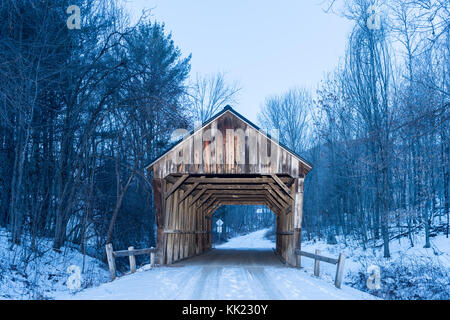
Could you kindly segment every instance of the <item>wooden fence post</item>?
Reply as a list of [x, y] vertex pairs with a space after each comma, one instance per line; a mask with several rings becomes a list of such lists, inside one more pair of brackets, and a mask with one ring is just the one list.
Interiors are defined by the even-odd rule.
[[338, 288], [341, 288], [342, 281], [344, 272], [345, 256], [345, 255], [341, 253], [339, 256], [337, 266], [335, 282], [335, 286]]
[[[320, 261], [317, 259], [315, 259], [314, 262], [314, 275], [318, 277], [319, 277], [320, 273]], [[316, 255], [320, 255], [321, 251], [317, 249], [316, 248], [315, 253]]]
[[[130, 269], [130, 273], [135, 273], [136, 271], [136, 263], [135, 256], [134, 254], [130, 254], [129, 257]], [[135, 247], [132, 246], [128, 247], [128, 251], [132, 252], [133, 250], [134, 252], [134, 248]]]
[[113, 251], [113, 247], [111, 243], [110, 243], [106, 245], [106, 251], [108, 264], [111, 277], [111, 281], [115, 279], [116, 277], [116, 271], [115, 260]]
[[152, 252], [150, 254], [150, 266], [153, 267], [155, 266], [155, 254], [156, 253]]

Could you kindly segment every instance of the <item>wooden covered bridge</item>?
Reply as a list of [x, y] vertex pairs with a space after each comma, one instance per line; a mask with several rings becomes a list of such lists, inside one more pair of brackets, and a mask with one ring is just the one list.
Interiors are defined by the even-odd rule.
[[278, 142], [227, 105], [223, 110], [190, 133], [177, 144], [150, 164], [147, 169], [152, 171], [154, 188], [154, 198], [157, 229], [157, 239], [158, 259], [160, 264], [168, 264], [203, 253], [212, 247], [212, 221], [211, 217], [220, 206], [229, 205], [266, 205], [276, 216], [276, 251], [288, 264], [297, 265], [295, 250], [300, 248], [304, 179], [312, 167], [307, 161]]

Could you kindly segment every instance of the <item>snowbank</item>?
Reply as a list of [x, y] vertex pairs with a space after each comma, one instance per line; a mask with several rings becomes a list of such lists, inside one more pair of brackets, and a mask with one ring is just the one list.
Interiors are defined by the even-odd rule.
[[[51, 241], [44, 239], [40, 239], [37, 248], [37, 252], [29, 252], [28, 246], [14, 246], [13, 250], [10, 249], [11, 243], [8, 242], [8, 234], [4, 229], [0, 229], [0, 299], [53, 299], [60, 294], [72, 292], [67, 285], [67, 281], [70, 275], [67, 272], [67, 268], [72, 265], [78, 266], [83, 272], [83, 255], [77, 250], [65, 247], [61, 248], [61, 252], [59, 253], [52, 250]], [[97, 285], [108, 281], [109, 274], [102, 262], [85, 255], [84, 271], [81, 275], [81, 289]]]
[[[302, 250], [312, 252], [316, 249], [322, 250], [320, 254], [336, 258], [342, 251], [346, 256], [344, 283], [348, 285], [385, 299], [400, 299], [404, 300], [419, 299], [450, 299], [450, 240], [441, 234], [430, 239], [431, 248], [423, 248], [423, 243], [417, 241], [415, 246], [411, 247], [408, 239], [404, 237], [390, 243], [391, 258], [384, 258], [382, 247], [362, 249], [360, 243], [350, 240], [345, 241], [339, 236], [337, 245], [330, 245], [323, 241], [308, 241], [302, 243]], [[368, 276], [367, 270], [370, 265], [380, 266], [381, 289], [368, 290], [366, 283]], [[332, 279], [335, 274], [335, 266], [321, 262], [322, 279]], [[308, 272], [313, 272], [314, 260], [302, 257], [302, 264]], [[416, 236], [418, 241], [421, 235]]]

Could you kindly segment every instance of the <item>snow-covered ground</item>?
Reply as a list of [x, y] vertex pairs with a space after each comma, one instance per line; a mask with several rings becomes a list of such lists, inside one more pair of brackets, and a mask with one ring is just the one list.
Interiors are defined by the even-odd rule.
[[[402, 299], [406, 300], [417, 299], [450, 299], [450, 241], [442, 233], [430, 238], [431, 248], [423, 248], [424, 236], [420, 233], [415, 235], [415, 246], [411, 247], [407, 236], [390, 242], [390, 248], [391, 258], [383, 258], [383, 247], [362, 249], [360, 243], [350, 240], [345, 241], [339, 236], [337, 245], [329, 245], [324, 241], [303, 241], [301, 250], [313, 252], [318, 248], [324, 256], [337, 257], [341, 252], [346, 255], [344, 284], [369, 292], [384, 299]], [[378, 266], [380, 270], [381, 289], [368, 290], [366, 283], [368, 275], [367, 270], [369, 266]], [[329, 280], [335, 276], [335, 266], [325, 263], [321, 263], [321, 278]], [[313, 272], [314, 260], [302, 257], [302, 265], [307, 272]]]
[[275, 243], [267, 239], [265, 236], [269, 229], [263, 229], [243, 236], [237, 237], [231, 239], [227, 242], [220, 245], [215, 246], [215, 248], [224, 249], [231, 249], [229, 248], [238, 249], [266, 249], [275, 248]]
[[[24, 246], [15, 246], [14, 250], [10, 250], [10, 244], [8, 241], [8, 234], [4, 229], [0, 229], [0, 300], [5, 299], [52, 299], [62, 294], [71, 292], [67, 285], [67, 281], [70, 275], [67, 272], [67, 268], [72, 265], [78, 266], [82, 272], [83, 266], [83, 255], [77, 250], [65, 247], [61, 248], [61, 254], [52, 250], [51, 241], [44, 239], [40, 239], [37, 245], [39, 249], [37, 254], [29, 252]], [[81, 278], [81, 287], [84, 288], [106, 282], [109, 278], [109, 274], [103, 264], [96, 259], [85, 255], [84, 272]]]
[[56, 298], [63, 299], [233, 299], [251, 300], [256, 299], [372, 299], [376, 297], [346, 286], [341, 289], [335, 288], [332, 281], [316, 278], [306, 271], [288, 267], [282, 264], [273, 252], [274, 243], [263, 238], [267, 230], [262, 230], [241, 237], [235, 238], [204, 255], [199, 256], [177, 263], [170, 267], [160, 267], [151, 269], [144, 267], [134, 274], [124, 276], [114, 281], [93, 288], [89, 288], [75, 294], [62, 294]]
[[[136, 274], [124, 276], [109, 283], [109, 275], [104, 264], [86, 255], [82, 277], [81, 290], [71, 291], [67, 286], [69, 275], [66, 269], [72, 265], [83, 267], [83, 255], [77, 250], [65, 247], [58, 253], [51, 249], [51, 241], [42, 238], [37, 245], [38, 254], [30, 254], [25, 247], [17, 246], [11, 251], [6, 231], [0, 228], [0, 299], [245, 299], [372, 299], [376, 296], [387, 299], [450, 299], [450, 240], [440, 233], [431, 238], [431, 248], [423, 249], [422, 234], [416, 234], [415, 246], [411, 247], [407, 237], [390, 242], [391, 259], [384, 259], [382, 247], [363, 250], [358, 242], [347, 239], [338, 238], [338, 244], [332, 246], [324, 241], [304, 241], [301, 249], [312, 253], [318, 248], [324, 256], [337, 257], [342, 251], [347, 256], [343, 289], [336, 289], [333, 285], [336, 266], [321, 262], [321, 274], [319, 278], [313, 276], [313, 259], [302, 257], [302, 270], [284, 266], [273, 253], [274, 243], [265, 238], [267, 230], [262, 230], [232, 239], [204, 255], [185, 260], [168, 267], [151, 268], [147, 265], [140, 268]], [[366, 289], [367, 267], [375, 264], [381, 268], [381, 289]]]

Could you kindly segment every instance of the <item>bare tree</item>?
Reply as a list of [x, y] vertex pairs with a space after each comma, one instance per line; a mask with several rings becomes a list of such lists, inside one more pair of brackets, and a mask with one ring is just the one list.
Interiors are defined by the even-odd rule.
[[311, 113], [312, 99], [308, 91], [298, 88], [289, 90], [288, 92], [279, 96], [274, 96], [267, 98], [258, 116], [258, 120], [265, 130], [269, 132], [274, 129], [279, 130], [279, 140], [296, 152], [302, 152], [306, 150], [309, 142], [310, 128], [309, 122]]
[[[30, 237], [33, 250], [38, 253], [37, 236], [53, 237], [53, 249], [58, 250], [68, 241], [83, 248], [83, 252], [88, 252], [86, 245], [101, 247], [106, 240], [122, 241], [128, 245], [132, 241], [153, 245], [153, 215], [140, 213], [152, 211], [152, 191], [143, 168], [156, 155], [169, 146], [170, 132], [175, 128], [187, 125], [187, 106], [182, 101], [190, 68], [190, 57], [183, 57], [162, 24], [154, 23], [145, 15], [134, 25], [130, 25], [122, 7], [118, 3], [105, 0], [44, 1], [18, 0], [14, 1], [0, 1], [0, 19], [6, 23], [0, 30], [0, 182], [0, 226], [10, 229], [13, 249], [25, 237]], [[68, 17], [66, 10], [69, 5], [79, 5], [82, 13], [81, 30], [68, 30], [66, 23]], [[133, 233], [125, 232], [133, 220], [136, 227]], [[20, 246], [28, 251], [27, 241]]]
[[238, 100], [238, 94], [241, 89], [236, 83], [230, 84], [226, 83], [225, 74], [219, 72], [219, 73], [203, 76], [197, 74], [196, 77], [191, 86], [188, 97], [192, 110], [195, 122], [196, 121], [204, 122], [212, 116], [219, 110], [229, 104], [235, 104]]

